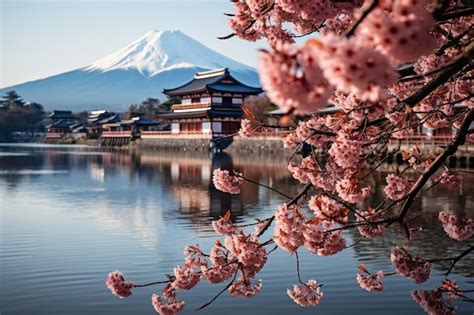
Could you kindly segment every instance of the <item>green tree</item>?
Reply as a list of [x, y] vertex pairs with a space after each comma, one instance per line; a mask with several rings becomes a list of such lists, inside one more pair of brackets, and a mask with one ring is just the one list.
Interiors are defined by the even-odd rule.
[[181, 102], [180, 98], [176, 97], [171, 97], [173, 98], [169, 98], [161, 103], [158, 108], [158, 112], [167, 112], [171, 110], [171, 106], [175, 104], [180, 104]]
[[10, 141], [12, 132], [20, 131], [21, 132], [31, 132], [44, 130], [43, 119], [44, 121], [44, 110], [42, 105], [37, 103], [25, 103], [17, 93], [13, 91], [9, 91], [2, 99], [0, 106], [0, 138], [4, 141]]
[[25, 103], [21, 97], [14, 91], [8, 91], [2, 98], [0, 102], [2, 108], [7, 109], [15, 107], [24, 107]]

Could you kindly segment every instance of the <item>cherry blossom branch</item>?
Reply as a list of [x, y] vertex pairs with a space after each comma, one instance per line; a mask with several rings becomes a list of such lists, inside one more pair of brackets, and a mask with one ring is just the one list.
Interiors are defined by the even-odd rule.
[[[288, 206], [292, 205], [298, 202], [300, 198], [302, 198], [308, 191], [312, 186], [312, 184], [311, 183], [307, 183], [301, 192], [291, 200], [288, 202]], [[273, 222], [275, 218], [275, 216], [272, 216], [268, 221], [264, 227], [262, 229], [257, 235], [257, 237], [259, 237], [264, 234], [266, 230], [270, 227]]]
[[240, 174], [236, 174], [236, 176], [241, 178], [247, 181], [256, 185], [261, 186], [274, 192], [275, 192], [288, 199], [291, 199], [292, 197], [287, 195], [284, 193], [276, 189], [269, 186], [255, 181]]
[[160, 284], [170, 283], [174, 281], [174, 279], [168, 279], [170, 280], [165, 280], [161, 281], [153, 282], [145, 284], [135, 284], [132, 286], [138, 288], [142, 287], [146, 287], [155, 285]]
[[357, 28], [368, 15], [378, 6], [379, 2], [379, 0], [373, 0], [367, 8], [368, 9], [363, 10], [361, 15], [358, 20], [354, 23], [353, 24], [346, 34], [346, 37], [350, 37], [353, 36]]
[[474, 7], [468, 7], [470, 8], [461, 9], [457, 11], [451, 12], [446, 13], [435, 16], [434, 16], [437, 21], [445, 21], [465, 16], [469, 16], [474, 14]]
[[445, 276], [448, 276], [451, 272], [454, 267], [458, 261], [459, 261], [464, 257], [474, 250], [474, 246], [470, 246], [467, 250], [463, 251], [461, 254], [454, 258], [452, 263], [448, 270], [445, 274]]
[[235, 282], [239, 269], [240, 271], [241, 266], [239, 263], [239, 268], [237, 268], [235, 272], [232, 280], [215, 296], [208, 302], [203, 305], [197, 309], [195, 310], [197, 311], [201, 310], [212, 304], [216, 299], [226, 291], [228, 290], [231, 285]]
[[296, 262], [297, 274], [298, 280], [301, 284], [305, 285], [305, 283], [301, 280], [300, 271], [300, 265], [299, 256], [297, 251], [295, 251]]
[[461, 70], [467, 65], [473, 62], [474, 52], [474, 42], [471, 42], [466, 48], [462, 54], [456, 59], [446, 68], [441, 72], [433, 79], [426, 84], [416, 92], [401, 102], [401, 104], [404, 104], [410, 107], [413, 107], [427, 96], [437, 88], [449, 80], [452, 76], [456, 74]]
[[464, 144], [469, 129], [472, 122], [474, 118], [474, 109], [470, 109], [466, 116], [453, 141], [448, 145], [443, 153], [436, 158], [427, 171], [426, 171], [420, 176], [415, 184], [410, 191], [407, 196], [408, 196], [402, 208], [399, 218], [399, 222], [402, 222], [417, 195], [421, 190], [426, 183], [444, 163], [447, 158], [451, 155], [455, 153], [460, 145]]

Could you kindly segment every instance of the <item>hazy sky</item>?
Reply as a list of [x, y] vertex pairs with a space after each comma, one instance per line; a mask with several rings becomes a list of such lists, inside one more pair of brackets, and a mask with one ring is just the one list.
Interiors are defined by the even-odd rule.
[[233, 8], [229, 0], [175, 0], [171, 1], [155, 0], [0, 0], [0, 88], [41, 78], [82, 67], [132, 42], [151, 30], [161, 30], [178, 29], [201, 42], [207, 46], [248, 65], [255, 66], [257, 61], [257, 48], [262, 47], [264, 43], [249, 43], [236, 38], [224, 41], [215, 38], [230, 33], [224, 12], [232, 12]]

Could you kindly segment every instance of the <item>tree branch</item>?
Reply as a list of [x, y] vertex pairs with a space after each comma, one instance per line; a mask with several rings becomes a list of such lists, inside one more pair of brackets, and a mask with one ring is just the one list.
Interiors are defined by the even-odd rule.
[[431, 165], [418, 179], [407, 196], [408, 196], [402, 208], [399, 218], [399, 222], [403, 221], [404, 216], [405, 217], [417, 195], [421, 190], [426, 183], [431, 177], [444, 163], [448, 157], [456, 152], [458, 147], [465, 143], [466, 138], [471, 124], [474, 118], [474, 109], [470, 109], [465, 118], [453, 141], [448, 145], [443, 153], [437, 157]]

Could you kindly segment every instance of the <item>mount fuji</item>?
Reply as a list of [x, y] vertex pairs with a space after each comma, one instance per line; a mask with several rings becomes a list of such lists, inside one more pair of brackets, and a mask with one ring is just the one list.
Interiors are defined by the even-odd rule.
[[233, 76], [247, 85], [259, 87], [259, 79], [255, 69], [231, 59], [209, 48], [180, 31], [151, 31], [129, 45], [85, 67], [46, 78], [0, 89], [0, 95], [10, 90], [14, 90], [26, 100], [41, 103], [47, 110], [58, 109], [70, 109], [74, 111], [105, 109], [117, 111], [124, 111], [130, 104], [139, 103], [149, 97], [158, 98], [163, 101], [165, 97], [161, 92], [165, 88], [171, 88], [179, 86], [191, 80], [196, 72], [219, 68], [228, 67]]

